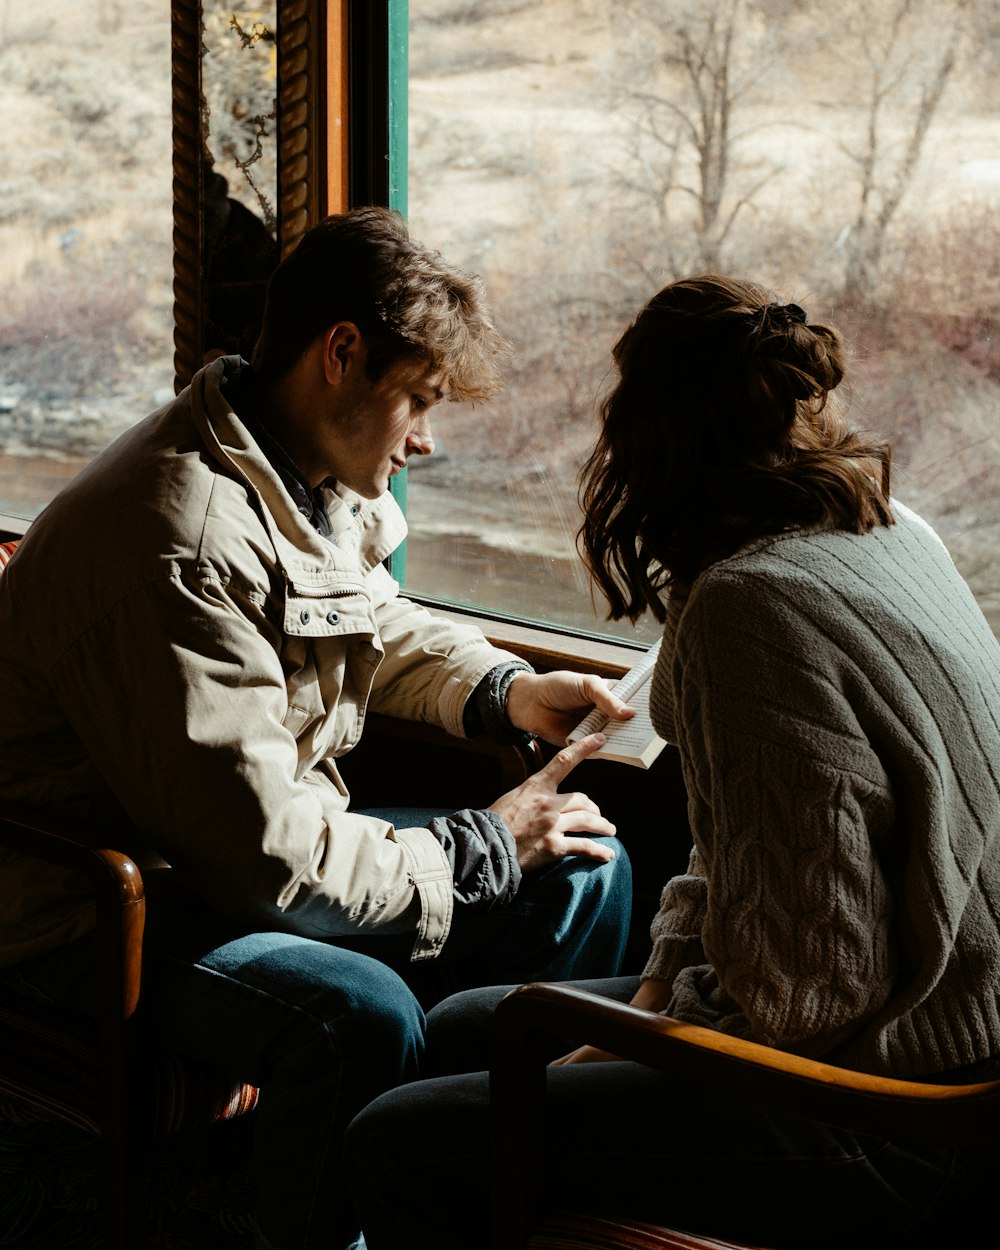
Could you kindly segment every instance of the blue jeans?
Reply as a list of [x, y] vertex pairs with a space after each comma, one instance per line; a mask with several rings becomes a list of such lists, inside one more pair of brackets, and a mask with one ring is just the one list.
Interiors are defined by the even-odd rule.
[[[424, 1004], [451, 988], [502, 980], [556, 979], [601, 970], [616, 972], [624, 946], [630, 910], [631, 878], [627, 854], [621, 849], [608, 866], [575, 857], [526, 876], [514, 901], [493, 913], [456, 913], [453, 929], [438, 960], [408, 963], [413, 938], [391, 937], [332, 943], [276, 932], [242, 932], [197, 901], [158, 890], [157, 874], [148, 879], [148, 919], [141, 1012], [156, 1043], [198, 1062], [212, 1064], [262, 1088], [255, 1124], [256, 1219], [268, 1244], [283, 1250], [343, 1250], [359, 1228], [341, 1178], [343, 1135], [352, 1118], [377, 1094], [419, 1076], [424, 1049]], [[5, 979], [86, 1011], [93, 997], [93, 943], [89, 939], [21, 967]], [[410, 812], [404, 820], [410, 827], [442, 812]]]
[[[941, 1146], [912, 1146], [845, 1133], [625, 1061], [549, 1068], [547, 1080], [544, 1193], [553, 1207], [629, 1216], [672, 1227], [787, 1250], [862, 1250], [866, 1248], [978, 1245], [978, 1226], [992, 1227], [992, 1191], [999, 1152]], [[418, 1081], [381, 1095], [351, 1125], [347, 1135], [347, 1173], [369, 1250], [489, 1250], [489, 1089], [485, 1068], [487, 1028], [494, 1006], [509, 986], [462, 993], [428, 1013], [426, 1073], [452, 1073]], [[636, 977], [586, 984], [586, 988], [626, 1002], [639, 984]], [[552, 1057], [571, 1049], [565, 1040], [553, 1042]]]

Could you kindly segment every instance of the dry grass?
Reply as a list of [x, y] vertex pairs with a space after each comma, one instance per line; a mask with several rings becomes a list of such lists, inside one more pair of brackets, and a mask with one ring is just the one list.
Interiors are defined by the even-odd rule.
[[[413, 5], [410, 216], [417, 234], [458, 261], [486, 274], [518, 353], [507, 393], [481, 413], [448, 408], [436, 421], [445, 455], [411, 475], [413, 527], [448, 525], [490, 538], [505, 530], [527, 549], [572, 552], [576, 469], [593, 441], [596, 397], [607, 381], [611, 346], [632, 311], [671, 274], [664, 232], [620, 193], [628, 148], [608, 73], [616, 53], [614, 28], [602, 1], [421, 0]], [[143, 415], [171, 379], [169, 35], [165, 0], [39, 0], [33, 4], [0, 4], [0, 102], [7, 118], [0, 169], [0, 394], [21, 395], [43, 428], [45, 411], [70, 407], [108, 417], [108, 430]], [[815, 46], [746, 117], [752, 127], [737, 154], [749, 178], [774, 160], [782, 171], [743, 214], [726, 245], [725, 267], [764, 280], [816, 312], [841, 321], [856, 346], [854, 413], [895, 441], [899, 489], [941, 527], [984, 601], [996, 593], [997, 505], [1000, 352], [996, 327], [1000, 296], [1000, 188], [968, 182], [966, 171], [996, 156], [996, 123], [969, 82], [931, 144], [890, 244], [883, 287], [866, 306], [838, 304], [839, 234], [853, 209], [853, 190], [830, 124], [854, 134], [861, 119], [846, 106], [830, 107], [838, 88], [834, 62], [815, 73]], [[681, 214], [672, 226], [681, 242], [692, 223]], [[17, 440], [31, 439], [22, 420]]]

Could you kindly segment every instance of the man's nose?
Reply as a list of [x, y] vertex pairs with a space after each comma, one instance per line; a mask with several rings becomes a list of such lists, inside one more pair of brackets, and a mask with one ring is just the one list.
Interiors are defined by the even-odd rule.
[[407, 454], [424, 455], [429, 455], [433, 453], [435, 446], [429, 422], [425, 422], [410, 432], [406, 443]]

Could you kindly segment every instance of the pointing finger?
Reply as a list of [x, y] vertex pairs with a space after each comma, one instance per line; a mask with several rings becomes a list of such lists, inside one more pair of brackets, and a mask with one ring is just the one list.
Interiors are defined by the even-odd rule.
[[602, 747], [606, 741], [606, 735], [597, 733], [583, 738], [561, 749], [536, 776], [545, 778], [556, 786], [579, 764]]

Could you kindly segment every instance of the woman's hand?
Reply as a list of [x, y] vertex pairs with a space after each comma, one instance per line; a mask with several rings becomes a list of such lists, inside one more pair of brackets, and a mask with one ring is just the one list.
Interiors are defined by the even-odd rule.
[[549, 1066], [564, 1066], [587, 1063], [613, 1061], [621, 1061], [620, 1056], [589, 1046], [582, 1046], [575, 1050], [551, 1062]]
[[[643, 981], [631, 1001], [630, 1005], [654, 1012], [659, 1012], [666, 1009], [672, 995], [672, 987], [670, 982], [650, 978]], [[550, 1066], [563, 1066], [586, 1063], [614, 1061], [621, 1061], [621, 1057], [595, 1047], [585, 1045], [551, 1062]]]
[[562, 746], [568, 735], [595, 706], [614, 719], [626, 720], [634, 716], [634, 710], [614, 695], [606, 681], [592, 674], [580, 674], [567, 671], [557, 671], [545, 674], [518, 673], [511, 682], [508, 690], [506, 710], [508, 719], [514, 727], [536, 734], [553, 745]]
[[580, 762], [599, 748], [606, 741], [602, 734], [594, 734], [560, 750], [547, 765], [515, 789], [500, 797], [489, 809], [501, 816], [514, 837], [519, 865], [525, 871], [537, 869], [571, 854], [580, 854], [605, 862], [615, 858], [615, 851], [606, 843], [571, 835], [582, 832], [610, 837], [616, 834], [615, 826], [602, 816], [596, 803], [580, 791], [566, 794], [558, 792], [558, 785]]

